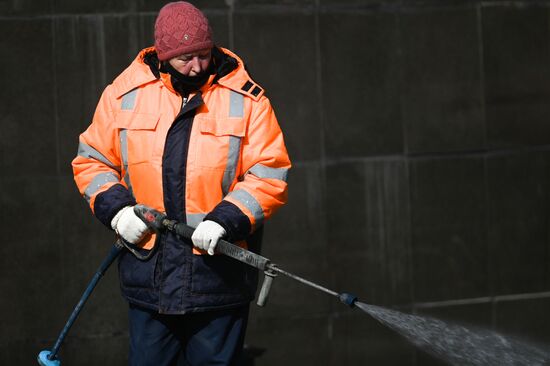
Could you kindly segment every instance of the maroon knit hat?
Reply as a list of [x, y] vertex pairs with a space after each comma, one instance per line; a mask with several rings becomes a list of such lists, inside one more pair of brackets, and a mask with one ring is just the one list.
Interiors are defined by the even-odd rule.
[[199, 50], [213, 47], [212, 36], [212, 32], [207, 19], [201, 11], [188, 2], [180, 1], [166, 4], [159, 12], [155, 24], [155, 29], [154, 33], [155, 41], [155, 48], [160, 61], [164, 61], [185, 53], [191, 53]]

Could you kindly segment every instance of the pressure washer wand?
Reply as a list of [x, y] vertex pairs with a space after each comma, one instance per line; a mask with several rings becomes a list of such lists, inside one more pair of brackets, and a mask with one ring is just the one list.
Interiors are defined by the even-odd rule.
[[274, 265], [270, 265], [270, 269], [286, 276], [293, 279], [305, 284], [311, 287], [313, 287], [319, 290], [336, 297], [340, 297], [340, 294], [336, 292], [324, 287], [303, 278], [288, 272], [279, 268]]
[[353, 307], [355, 303], [358, 299], [355, 295], [348, 293], [338, 293], [334, 291], [315, 283], [298, 276], [289, 272], [283, 270], [279, 268], [273, 264], [270, 265], [270, 269], [302, 283], [309, 286], [336, 297], [342, 302], [348, 306]]
[[[267, 258], [238, 246], [220, 238], [216, 247], [216, 252], [230, 257], [263, 271], [265, 275], [257, 302], [258, 306], [264, 306], [266, 302], [273, 280], [279, 273], [313, 288], [314, 288], [336, 297], [342, 302], [352, 308], [357, 300], [355, 295], [347, 293], [338, 293], [301, 277], [279, 268]], [[194, 228], [174, 220], [170, 220], [163, 214], [155, 210], [143, 205], [136, 205], [134, 208], [135, 213], [157, 234], [164, 230], [169, 230], [182, 237], [190, 239], [194, 231]]]

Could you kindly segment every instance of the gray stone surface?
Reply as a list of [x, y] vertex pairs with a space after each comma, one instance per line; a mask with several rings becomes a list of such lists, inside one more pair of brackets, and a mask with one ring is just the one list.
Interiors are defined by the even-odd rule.
[[228, 11], [214, 11], [206, 13], [213, 32], [213, 38], [216, 46], [222, 46], [220, 47], [230, 48], [231, 42], [231, 35], [229, 25], [229, 15]]
[[0, 41], [0, 47], [5, 50], [10, 50], [10, 57], [3, 57], [0, 75], [3, 85], [0, 89], [0, 123], [2, 130], [0, 137], [0, 169], [3, 177], [12, 176], [47, 175], [51, 176], [57, 173], [56, 151], [54, 89], [52, 37], [52, 22], [45, 19], [30, 21], [18, 19], [6, 19], [0, 22], [0, 31], [3, 35]]
[[416, 159], [411, 162], [410, 171], [411, 206], [412, 227], [411, 232], [414, 287], [414, 301], [430, 301], [477, 297], [488, 293], [488, 261], [486, 197], [484, 184], [485, 180], [485, 169], [483, 159], [478, 157], [450, 157], [435, 159]]
[[351, 11], [321, 13], [319, 21], [319, 38], [321, 54], [320, 64], [322, 72], [322, 105], [324, 116], [324, 136], [326, 156], [331, 159], [388, 154], [397, 154], [403, 151], [403, 138], [402, 121], [399, 108], [399, 82], [400, 78], [398, 20], [395, 14], [382, 12], [376, 13], [349, 10]]
[[494, 311], [495, 315], [496, 330], [508, 335], [517, 337], [526, 341], [529, 341], [542, 347], [547, 350], [550, 343], [550, 321], [547, 315], [547, 311], [550, 301], [548, 298], [538, 298], [534, 297], [532, 298], [505, 299], [496, 302]]
[[[171, 1], [165, 0], [135, 0], [136, 6], [137, 11], [152, 12], [156, 13], [166, 4]], [[190, 2], [200, 9], [210, 10], [213, 9], [219, 10], [220, 9], [224, 9], [228, 7], [228, 0], [195, 0]], [[233, 0], [236, 2], [237, 0]]]
[[70, 163], [77, 153], [78, 143], [78, 135], [86, 129], [90, 123], [100, 95], [107, 83], [104, 66], [107, 61], [103, 51], [104, 33], [97, 31], [103, 29], [103, 18], [96, 16], [59, 18], [53, 20], [53, 33], [55, 38], [54, 51], [55, 73], [56, 79], [55, 94], [57, 109], [56, 117], [58, 121], [57, 135], [59, 147], [59, 167], [62, 175], [72, 177], [72, 169]]
[[128, 343], [128, 333], [119, 333], [111, 334], [105, 333], [100, 335], [94, 334], [90, 335], [86, 335], [68, 340], [60, 355], [63, 364], [72, 365], [93, 366], [99, 364], [113, 366], [124, 366], [128, 365], [128, 355], [127, 351]]
[[235, 49], [243, 59], [253, 79], [266, 90], [266, 95], [271, 101], [280, 124], [285, 134], [285, 139], [289, 153], [294, 161], [319, 160], [321, 155], [322, 132], [321, 128], [316, 74], [315, 27], [315, 20], [312, 13], [308, 12], [293, 11], [289, 13], [283, 12], [265, 14], [254, 12], [236, 12], [234, 17], [235, 31]]
[[140, 44], [140, 34], [138, 30], [139, 19], [133, 15], [116, 15], [114, 16], [101, 16], [98, 20], [97, 28], [104, 34], [99, 34], [102, 50], [105, 59], [104, 63], [106, 82], [110, 83], [135, 59], [139, 51], [146, 47], [152, 46], [149, 44]]
[[50, 0], [53, 4], [53, 14], [77, 14], [100, 13], [122, 13], [128, 11], [135, 11], [137, 1], [133, 0], [121, 0], [117, 1], [103, 0], [93, 1], [95, 2], [86, 1], [56, 0]]
[[314, 0], [236, 0], [234, 4], [238, 7], [245, 7], [272, 6], [276, 5], [281, 6], [281, 5], [286, 6], [311, 6], [315, 5], [316, 1]]
[[490, 146], [497, 148], [517, 146], [547, 144], [550, 140], [550, 127], [547, 122], [547, 117], [550, 113], [550, 48], [548, 29], [549, 25], [548, 6], [541, 7], [488, 7], [482, 9], [485, 87], [487, 134]]
[[403, 0], [340, 0], [342, 1], [334, 0], [319, 0], [320, 5], [325, 6], [362, 6], [375, 7], [383, 5], [398, 4], [403, 2]]
[[414, 347], [407, 342], [399, 335], [358, 309], [354, 309], [341, 313], [337, 313], [330, 318], [331, 363], [329, 365], [359, 365], [366, 364], [396, 366], [415, 366]]
[[548, 205], [550, 156], [548, 152], [531, 152], [495, 156], [487, 159], [489, 225], [490, 263], [490, 273], [494, 294], [527, 293], [548, 290], [550, 284], [548, 280]]
[[138, 44], [142, 47], [148, 47], [154, 45], [154, 26], [156, 18], [156, 13], [139, 13], [138, 30]]
[[254, 317], [249, 325], [249, 331], [247, 335], [246, 343], [265, 350], [264, 354], [257, 359], [256, 365], [276, 365], [292, 363], [298, 365], [329, 365], [330, 343], [328, 336], [328, 317], [311, 314], [307, 316], [294, 317], [290, 315], [282, 317], [263, 317], [258, 319]]
[[[289, 176], [289, 186], [295, 188], [289, 190], [289, 197], [288, 204], [279, 211], [266, 225], [262, 253], [283, 269], [317, 283], [330, 289], [332, 272], [327, 255], [327, 239], [324, 218], [325, 206], [322, 182], [323, 170], [317, 165], [312, 165], [294, 167]], [[309, 313], [322, 314], [329, 314], [330, 299], [323, 293], [314, 290], [284, 276], [280, 276], [274, 281], [268, 307], [266, 312], [261, 312], [272, 316], [276, 313], [282, 316], [296, 313], [305, 315]]]
[[37, 341], [33, 339], [25, 338], [26, 339], [11, 338], [0, 343], [0, 351], [2, 355], [1, 358], [2, 362], [6, 364], [23, 365], [37, 365], [36, 359], [40, 350], [48, 349], [50, 345], [49, 343], [42, 341]]
[[33, 0], [2, 0], [0, 3], [0, 15], [5, 16], [26, 16], [30, 15], [51, 14], [53, 13], [53, 5], [55, 0], [31, 1]]
[[406, 132], [406, 150], [411, 153], [479, 149], [485, 146], [485, 129], [483, 117], [482, 92], [478, 19], [476, 9], [472, 7], [463, 9], [448, 8], [405, 13], [401, 15], [399, 25], [401, 33], [403, 54], [402, 58], [403, 78], [401, 97], [402, 114]]
[[[115, 240], [114, 232], [108, 229], [94, 217], [86, 202], [78, 193], [71, 178], [65, 178], [60, 183], [61, 190], [72, 194], [62, 196], [60, 200], [61, 224], [61, 234], [64, 239], [61, 266], [64, 270], [62, 280], [64, 290], [63, 292], [64, 314], [69, 314], [84, 291], [87, 285], [108, 253]], [[101, 281], [91, 297], [79, 319], [78, 326], [74, 327], [71, 334], [76, 337], [84, 337], [103, 333], [108, 334], [127, 331], [127, 320], [126, 305], [120, 294], [116, 261]]]
[[2, 177], [0, 181], [0, 219], [4, 245], [0, 249], [0, 287], [2, 291], [2, 301], [0, 301], [0, 311], [3, 315], [0, 337], [2, 343], [11, 339], [24, 340], [32, 335], [43, 334], [53, 335], [50, 331], [51, 322], [60, 321], [63, 317], [56, 311], [61, 307], [63, 289], [62, 282], [64, 271], [62, 264], [62, 254], [59, 239], [60, 213], [56, 206], [59, 195], [58, 181], [54, 178], [36, 177], [40, 184], [36, 184], [35, 179]]
[[343, 292], [352, 292], [361, 299], [370, 303], [383, 304], [409, 303], [411, 300], [409, 230], [409, 215], [406, 164], [399, 160], [382, 160], [363, 163], [338, 164], [327, 168], [327, 237], [329, 241], [328, 251], [330, 256], [329, 263], [335, 288]]

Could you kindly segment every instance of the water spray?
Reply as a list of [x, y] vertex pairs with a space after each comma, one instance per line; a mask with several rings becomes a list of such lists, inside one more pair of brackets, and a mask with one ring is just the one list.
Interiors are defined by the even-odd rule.
[[408, 341], [429, 354], [452, 365], [461, 366], [467, 365], [474, 366], [550, 366], [550, 353], [547, 346], [537, 346], [511, 336], [506, 336], [490, 330], [471, 326], [464, 326], [450, 323], [434, 318], [409, 314], [373, 305], [357, 302], [356, 306], [384, 325], [401, 335]]

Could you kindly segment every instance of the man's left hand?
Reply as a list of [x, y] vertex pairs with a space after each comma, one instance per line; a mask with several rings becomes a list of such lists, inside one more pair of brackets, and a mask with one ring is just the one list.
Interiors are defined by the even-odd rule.
[[194, 245], [195, 246], [200, 249], [206, 250], [210, 255], [214, 255], [215, 248], [220, 238], [224, 236], [226, 233], [225, 229], [220, 225], [213, 221], [207, 220], [200, 223], [195, 230], [191, 238]]

